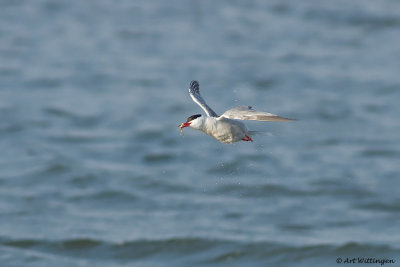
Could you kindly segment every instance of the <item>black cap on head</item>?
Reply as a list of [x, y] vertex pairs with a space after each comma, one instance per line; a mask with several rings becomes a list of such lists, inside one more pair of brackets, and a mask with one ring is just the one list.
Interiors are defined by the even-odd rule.
[[194, 115], [193, 115], [189, 117], [188, 117], [186, 122], [189, 122], [199, 117], [201, 117], [201, 114], [196, 114]]

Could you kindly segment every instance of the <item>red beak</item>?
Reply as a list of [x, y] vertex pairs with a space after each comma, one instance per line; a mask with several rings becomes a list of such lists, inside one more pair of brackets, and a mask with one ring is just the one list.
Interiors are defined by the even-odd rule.
[[191, 123], [190, 122], [186, 122], [181, 124], [177, 127], [179, 127], [182, 128], [190, 126]]

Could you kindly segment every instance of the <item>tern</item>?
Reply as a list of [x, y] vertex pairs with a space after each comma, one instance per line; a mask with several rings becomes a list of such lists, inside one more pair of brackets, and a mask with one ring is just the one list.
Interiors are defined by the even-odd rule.
[[190, 127], [194, 129], [199, 130], [211, 136], [222, 143], [231, 144], [240, 141], [253, 141], [251, 137], [254, 132], [248, 130], [245, 124], [240, 120], [248, 120], [272, 122], [284, 122], [293, 121], [293, 119], [282, 117], [269, 113], [255, 110], [250, 106], [241, 106], [225, 111], [222, 115], [218, 116], [206, 103], [200, 94], [198, 81], [192, 81], [190, 84], [189, 93], [193, 101], [201, 107], [206, 114], [204, 117], [200, 114], [193, 115], [187, 118], [187, 121], [178, 126], [184, 135], [183, 129], [186, 127]]

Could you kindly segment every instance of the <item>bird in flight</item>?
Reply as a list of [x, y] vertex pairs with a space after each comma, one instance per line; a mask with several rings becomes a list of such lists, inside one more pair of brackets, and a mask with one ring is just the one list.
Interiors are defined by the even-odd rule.
[[190, 84], [189, 93], [193, 101], [201, 107], [206, 114], [206, 116], [202, 116], [201, 114], [196, 114], [187, 118], [187, 121], [178, 126], [183, 134], [184, 134], [183, 128], [190, 127], [194, 129], [199, 130], [211, 136], [220, 142], [229, 144], [240, 141], [253, 141], [251, 137], [252, 133], [247, 128], [245, 124], [240, 120], [250, 120], [272, 122], [281, 122], [294, 121], [291, 119], [282, 117], [269, 113], [255, 110], [250, 106], [241, 106], [225, 111], [222, 115], [218, 116], [206, 103], [200, 94], [198, 81], [192, 81]]

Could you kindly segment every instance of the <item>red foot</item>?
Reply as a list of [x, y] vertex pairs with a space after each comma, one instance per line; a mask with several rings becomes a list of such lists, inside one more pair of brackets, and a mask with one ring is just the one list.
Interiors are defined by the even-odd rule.
[[253, 142], [253, 140], [251, 139], [252, 138], [247, 135], [244, 136], [246, 137], [240, 140], [246, 141], [250, 141]]

